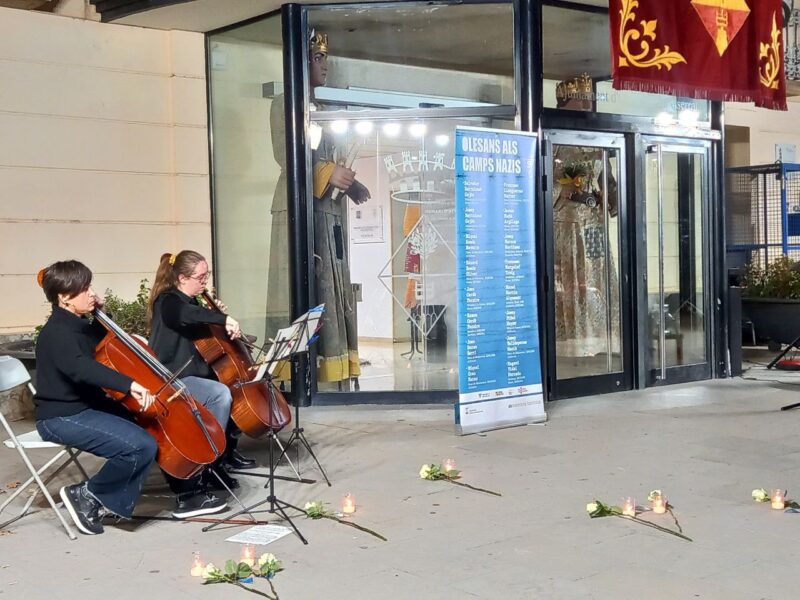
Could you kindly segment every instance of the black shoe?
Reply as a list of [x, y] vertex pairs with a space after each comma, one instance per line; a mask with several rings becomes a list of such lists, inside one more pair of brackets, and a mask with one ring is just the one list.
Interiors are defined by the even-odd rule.
[[89, 535], [101, 534], [105, 531], [101, 523], [100, 510], [103, 506], [89, 495], [85, 482], [83, 483], [62, 487], [60, 491], [60, 496], [64, 504], [78, 529], [83, 533]]
[[172, 513], [173, 517], [180, 519], [221, 512], [227, 507], [227, 503], [223, 500], [210, 493], [202, 492], [177, 497], [177, 507]]
[[238, 450], [234, 449], [226, 453], [224, 464], [227, 468], [236, 469], [252, 469], [257, 467], [256, 460], [247, 457], [241, 454]]
[[234, 490], [240, 487], [238, 480], [232, 477], [223, 469], [217, 466], [208, 468], [204, 473], [202, 479], [207, 489], [214, 491], [221, 491]]

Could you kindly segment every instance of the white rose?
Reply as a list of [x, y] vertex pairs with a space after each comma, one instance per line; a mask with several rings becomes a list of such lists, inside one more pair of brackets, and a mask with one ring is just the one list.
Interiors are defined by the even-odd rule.
[[648, 496], [648, 501], [652, 502], [657, 498], [659, 498], [663, 496], [663, 494], [661, 490], [652, 490]]
[[210, 579], [214, 573], [218, 571], [218, 570], [213, 563], [209, 563], [203, 568], [202, 579]]
[[752, 491], [752, 495], [753, 499], [760, 502], [766, 502], [769, 498], [767, 492], [763, 489], [756, 489]]
[[421, 468], [419, 472], [419, 476], [423, 479], [427, 479], [429, 476], [432, 470], [431, 465], [427, 464], [424, 464]]
[[591, 502], [586, 505], [586, 512], [591, 513], [595, 512], [598, 508], [598, 504], [595, 502]]
[[273, 554], [269, 553], [264, 553], [259, 557], [258, 562], [259, 566], [263, 567], [265, 564], [270, 563], [276, 560], [276, 558]]

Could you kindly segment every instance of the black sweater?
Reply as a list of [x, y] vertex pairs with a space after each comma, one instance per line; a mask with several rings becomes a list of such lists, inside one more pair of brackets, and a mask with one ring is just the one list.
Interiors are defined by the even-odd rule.
[[127, 393], [133, 380], [126, 376], [97, 362], [94, 357], [95, 347], [103, 339], [106, 330], [97, 322], [91, 322], [64, 309], [56, 306], [40, 333], [36, 341], [37, 392], [34, 398], [37, 420], [77, 414], [89, 408], [95, 408], [100, 403], [112, 402], [100, 388], [108, 388]]
[[208, 336], [208, 324], [224, 325], [227, 317], [223, 313], [200, 306], [195, 298], [190, 297], [173, 287], [160, 294], [154, 304], [149, 343], [160, 362], [173, 372], [178, 371], [191, 357], [192, 363], [179, 374], [180, 378], [191, 376], [214, 378], [213, 372], [196, 349], [193, 340]]

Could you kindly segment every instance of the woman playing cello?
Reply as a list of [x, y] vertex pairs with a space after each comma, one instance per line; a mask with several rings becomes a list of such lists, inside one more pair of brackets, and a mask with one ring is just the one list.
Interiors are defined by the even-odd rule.
[[68, 446], [108, 459], [95, 475], [82, 483], [62, 487], [60, 496], [79, 530], [87, 535], [103, 533], [102, 512], [107, 511], [126, 518], [131, 516], [144, 482], [157, 454], [157, 445], [152, 436], [130, 420], [129, 413], [106, 396], [101, 387], [132, 395], [144, 411], [152, 405], [154, 398], [148, 390], [130, 378], [97, 362], [94, 354], [95, 348], [107, 332], [97, 321], [91, 323], [84, 317], [103, 303], [91, 287], [92, 272], [79, 261], [69, 260], [55, 263], [39, 272], [38, 281], [52, 307], [52, 313], [40, 333], [36, 345], [37, 371], [37, 392], [34, 398], [37, 430], [44, 440]]
[[[194, 340], [203, 335], [208, 324], [224, 325], [230, 338], [239, 338], [241, 334], [238, 322], [223, 313], [200, 306], [195, 297], [204, 291], [209, 275], [209, 268], [204, 256], [190, 250], [184, 250], [176, 255], [167, 253], [162, 256], [151, 292], [148, 310], [151, 328], [149, 344], [160, 361], [172, 371], [179, 371], [188, 361], [188, 365], [180, 373], [181, 381], [195, 398], [213, 413], [227, 434], [226, 455], [211, 467], [203, 479], [207, 487], [220, 490], [219, 478], [231, 489], [238, 487], [238, 482], [229, 476], [222, 467], [222, 461], [237, 468], [252, 468], [256, 462], [236, 452], [239, 431], [230, 419], [232, 397], [229, 388], [215, 379], [215, 375], [196, 349]], [[193, 507], [204, 495], [200, 480], [177, 480], [167, 476], [171, 489], [178, 494], [178, 510], [172, 513], [179, 516]]]

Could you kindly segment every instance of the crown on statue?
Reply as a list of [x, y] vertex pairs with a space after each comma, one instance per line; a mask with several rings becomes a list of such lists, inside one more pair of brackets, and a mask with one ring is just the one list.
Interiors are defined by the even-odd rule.
[[556, 88], [556, 98], [562, 100], [568, 100], [572, 98], [587, 98], [586, 94], [591, 94], [593, 88], [592, 79], [586, 72], [575, 77], [559, 82]]
[[317, 32], [316, 30], [312, 30], [309, 37], [309, 49], [311, 54], [319, 53], [328, 54], [328, 38], [327, 34]]

